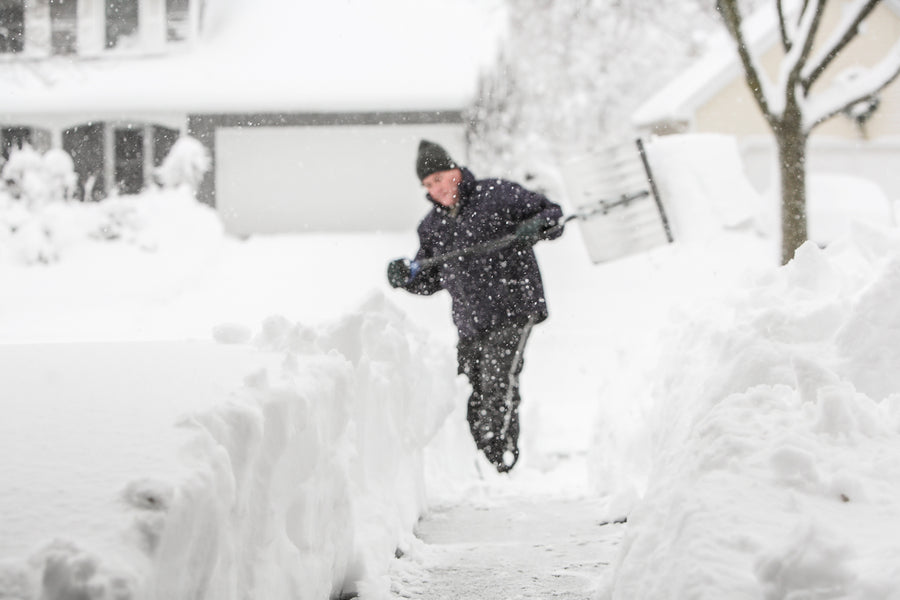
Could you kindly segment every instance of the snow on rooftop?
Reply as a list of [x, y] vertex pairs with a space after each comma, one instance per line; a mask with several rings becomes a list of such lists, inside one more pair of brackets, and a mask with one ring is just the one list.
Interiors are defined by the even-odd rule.
[[199, 40], [190, 50], [165, 56], [79, 60], [76, 69], [68, 57], [0, 63], [0, 104], [5, 114], [59, 113], [108, 111], [247, 112], [292, 111], [338, 112], [408, 110], [457, 110], [466, 105], [475, 92], [479, 72], [492, 62], [505, 29], [506, 13], [500, 0], [383, 0], [376, 3], [365, 0], [335, 0], [328, 2], [285, 0], [231, 0], [207, 18]]

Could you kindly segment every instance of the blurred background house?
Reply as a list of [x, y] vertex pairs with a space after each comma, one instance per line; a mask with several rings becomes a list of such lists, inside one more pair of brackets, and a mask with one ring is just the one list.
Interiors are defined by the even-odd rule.
[[[723, 34], [706, 55], [639, 106], [632, 116], [633, 124], [645, 133], [664, 135], [674, 133], [721, 133], [734, 135], [738, 142], [747, 176], [759, 192], [767, 192], [778, 185], [774, 143], [771, 133], [748, 89], [733, 43]], [[878, 95], [817, 127], [810, 138], [808, 167], [813, 185], [824, 177], [842, 175], [863, 178], [874, 182], [890, 200], [900, 200], [900, 93], [900, 84], [896, 80]], [[823, 88], [832, 85], [852, 85], [859, 68], [871, 66], [885, 57], [900, 37], [900, 1], [884, 0], [863, 24], [864, 31], [846, 48], [817, 85]], [[778, 81], [777, 65], [783, 55], [773, 3], [746, 20], [746, 34], [753, 48], [763, 56], [762, 64], [772, 81]], [[846, 2], [829, 2], [820, 31], [826, 34], [836, 26]]]
[[[459, 160], [465, 160], [463, 111], [475, 93], [480, 68], [491, 62], [505, 23], [502, 1], [460, 0], [449, 12], [445, 2], [391, 0], [369, 3], [275, 0], [0, 0], [0, 154], [7, 159], [12, 149], [27, 144], [41, 151], [61, 147], [72, 156], [78, 178], [76, 197], [87, 200], [139, 192], [153, 182], [154, 172], [180, 135], [193, 135], [206, 146], [213, 164], [199, 188], [199, 199], [217, 207], [229, 232], [240, 235], [291, 231], [409, 229], [423, 213], [422, 195], [412, 166], [420, 137], [443, 143]], [[466, 44], [459, 43], [459, 31], [466, 31]]]

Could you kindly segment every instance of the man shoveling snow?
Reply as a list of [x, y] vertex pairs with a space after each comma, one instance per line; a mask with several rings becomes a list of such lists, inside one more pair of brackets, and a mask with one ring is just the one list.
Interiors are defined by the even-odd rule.
[[548, 317], [539, 267], [532, 247], [539, 239], [554, 239], [562, 234], [562, 209], [544, 196], [502, 179], [477, 180], [470, 170], [458, 165], [440, 145], [421, 140], [415, 169], [433, 207], [418, 226], [420, 247], [413, 261], [398, 258], [388, 265], [388, 278], [391, 285], [417, 294], [430, 295], [444, 289], [451, 295], [453, 319], [459, 333], [458, 352], [459, 372], [466, 375], [472, 387], [467, 413], [470, 429], [476, 445], [499, 472], [508, 472], [518, 460], [518, 438], [519, 378], [523, 365], [523, 353], [531, 328]]

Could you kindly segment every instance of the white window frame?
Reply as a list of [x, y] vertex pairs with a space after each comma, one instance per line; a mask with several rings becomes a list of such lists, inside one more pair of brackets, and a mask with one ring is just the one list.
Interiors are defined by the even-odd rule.
[[[50, 53], [56, 55], [63, 55], [78, 54], [79, 48], [79, 27], [78, 0], [49, 0], [50, 38]], [[71, 45], [61, 47], [57, 45], [57, 37], [65, 34], [68, 33], [71, 40]], [[67, 4], [71, 13], [67, 15], [55, 14], [54, 7], [60, 7], [63, 3]]]
[[[177, 44], [190, 41], [192, 30], [191, 0], [165, 0], [166, 42], [172, 44]], [[182, 6], [172, 7], [175, 3], [183, 5]]]

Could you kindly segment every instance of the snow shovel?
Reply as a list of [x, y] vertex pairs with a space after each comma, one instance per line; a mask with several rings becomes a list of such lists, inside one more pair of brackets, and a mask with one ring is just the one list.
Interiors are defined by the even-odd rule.
[[[409, 265], [412, 278], [421, 270], [446, 261], [463, 257], [483, 255], [508, 246], [515, 242], [518, 238], [517, 234], [511, 233], [496, 239], [477, 244], [418, 261], [410, 261]], [[648, 196], [650, 192], [645, 190], [629, 194], [624, 194], [614, 200], [601, 200], [593, 204], [581, 208], [575, 212], [566, 216], [554, 226], [548, 229], [547, 234], [564, 229], [566, 224], [574, 219], [585, 220], [597, 214], [605, 214], [610, 210], [616, 207], [628, 205], [632, 201]]]

